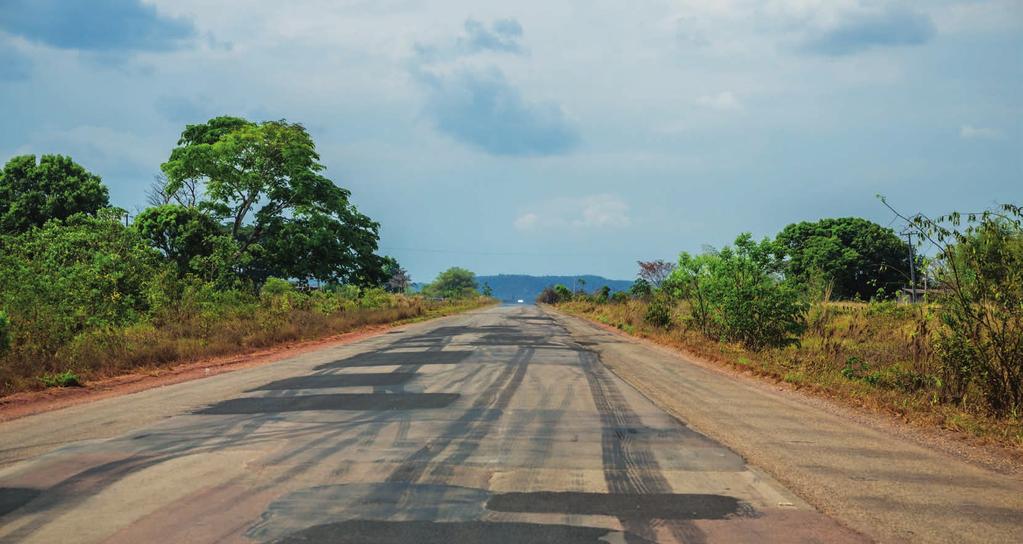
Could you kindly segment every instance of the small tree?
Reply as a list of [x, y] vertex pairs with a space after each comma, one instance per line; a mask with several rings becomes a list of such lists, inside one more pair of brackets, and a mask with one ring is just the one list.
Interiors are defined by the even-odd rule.
[[642, 278], [638, 278], [630, 287], [629, 292], [634, 298], [641, 299], [645, 299], [651, 296], [652, 292], [652, 286], [648, 281]]
[[777, 257], [777, 247], [768, 238], [756, 243], [747, 232], [736, 239], [733, 247], [727, 246], [719, 251], [693, 257], [685, 252], [680, 255], [679, 264], [667, 285], [674, 290], [673, 295], [689, 300], [692, 319], [705, 334], [715, 334], [724, 339], [737, 341], [753, 351], [797, 343], [805, 327], [805, 314], [807, 307], [795, 285], [781, 276], [782, 261]]
[[654, 288], [660, 288], [665, 280], [669, 277], [675, 268], [675, 264], [662, 260], [655, 260], [653, 261], [636, 261], [640, 268], [638, 275], [639, 278], [647, 282]]
[[921, 214], [907, 217], [896, 211], [881, 197], [882, 202], [919, 234], [922, 240], [937, 247], [936, 272], [939, 288], [937, 297], [939, 315], [945, 327], [938, 332], [937, 351], [942, 362], [942, 389], [947, 401], [965, 403], [971, 390], [979, 391], [987, 408], [996, 415], [1023, 414], [1023, 208], [1009, 203], [984, 212], [963, 214], [956, 212], [933, 219]]
[[391, 276], [387, 283], [386, 288], [389, 292], [396, 293], [403, 293], [407, 292], [411, 283], [411, 278], [407, 271], [399, 266], [396, 270], [393, 271]]

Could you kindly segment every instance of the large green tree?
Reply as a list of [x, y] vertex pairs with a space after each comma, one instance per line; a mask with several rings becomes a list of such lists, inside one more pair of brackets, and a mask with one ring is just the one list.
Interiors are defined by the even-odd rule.
[[461, 298], [473, 296], [478, 294], [476, 278], [474, 273], [464, 268], [457, 267], [453, 267], [440, 273], [437, 277], [434, 282], [428, 285], [424, 289], [424, 295], [433, 296], [448, 298]]
[[41, 226], [50, 219], [64, 219], [77, 213], [95, 214], [98, 210], [109, 205], [107, 188], [102, 184], [101, 179], [73, 161], [70, 157], [58, 155], [42, 155], [38, 161], [34, 155], [24, 155], [11, 158], [0, 172], [0, 234], [12, 234], [26, 231], [35, 226]]
[[359, 212], [349, 201], [350, 192], [336, 185], [325, 176], [312, 138], [300, 124], [277, 121], [257, 123], [234, 117], [217, 117], [203, 124], [187, 126], [169, 160], [161, 166], [167, 178], [166, 191], [172, 195], [187, 184], [203, 187], [205, 198], [198, 206], [224, 224], [225, 231], [235, 243], [240, 261], [248, 262], [242, 272], [258, 283], [270, 276], [372, 284], [386, 282], [383, 271], [384, 259], [376, 255], [379, 225]]
[[836, 297], [869, 299], [877, 295], [881, 288], [887, 297], [895, 294], [901, 286], [908, 283], [909, 247], [892, 230], [861, 218], [826, 218], [815, 222], [802, 222], [788, 225], [778, 235], [776, 241], [786, 260], [786, 274], [793, 279], [804, 283], [819, 279], [832, 282], [833, 293]]

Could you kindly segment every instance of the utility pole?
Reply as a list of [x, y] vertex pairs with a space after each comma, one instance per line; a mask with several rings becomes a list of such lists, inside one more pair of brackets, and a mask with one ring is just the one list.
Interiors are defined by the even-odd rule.
[[902, 233], [906, 235], [909, 252], [909, 263], [911, 283], [911, 302], [917, 302], [916, 283], [915, 260], [912, 237], [913, 237], [913, 233], [911, 230], [907, 230]]

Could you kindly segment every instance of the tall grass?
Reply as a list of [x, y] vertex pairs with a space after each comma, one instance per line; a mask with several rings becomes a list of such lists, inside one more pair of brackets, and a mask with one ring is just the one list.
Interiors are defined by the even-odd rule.
[[363, 326], [398, 322], [450, 314], [490, 304], [491, 299], [477, 298], [443, 301], [428, 300], [422, 297], [386, 293], [380, 289], [300, 292], [289, 287], [281, 290], [264, 289], [259, 296], [238, 291], [186, 290], [181, 299], [164, 306], [150, 318], [130, 325], [106, 325], [90, 328], [65, 341], [42, 338], [47, 328], [25, 326], [20, 332], [15, 326], [11, 349], [0, 357], [0, 396], [53, 384], [44, 378], [70, 372], [86, 381], [142, 369], [149, 369], [211, 357], [242, 353], [294, 341], [313, 339], [355, 330]]
[[935, 341], [941, 324], [937, 307], [932, 305], [910, 305], [887, 302], [862, 303], [828, 302], [813, 305], [808, 315], [806, 331], [800, 336], [798, 344], [753, 352], [736, 343], [709, 338], [690, 323], [687, 302], [679, 302], [671, 308], [670, 325], [666, 328], [647, 319], [649, 303], [642, 300], [631, 300], [621, 303], [601, 304], [590, 301], [560, 302], [559, 309], [621, 329], [629, 333], [681, 348], [704, 358], [736, 367], [753, 374], [766, 376], [859, 405], [894, 414], [917, 423], [943, 426], [1017, 448], [1023, 448], [1023, 420], [1017, 417], [993, 417], [987, 408], [981, 391], [976, 391], [958, 403], [946, 402], [942, 394], [942, 365], [935, 351]]

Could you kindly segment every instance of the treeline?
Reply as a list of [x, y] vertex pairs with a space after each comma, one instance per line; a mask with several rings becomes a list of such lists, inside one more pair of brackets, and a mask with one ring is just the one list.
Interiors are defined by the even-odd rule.
[[[914, 395], [922, 402], [937, 402], [1018, 422], [1023, 414], [1023, 215], [1019, 206], [1008, 204], [984, 212], [929, 218], [922, 215], [900, 216], [923, 250], [910, 246], [891, 230], [859, 218], [827, 219], [790, 225], [772, 239], [756, 240], [744, 233], [728, 246], [695, 254], [681, 253], [677, 262], [641, 262], [640, 274], [629, 295], [601, 293], [586, 295], [558, 285], [547, 289], [538, 300], [549, 303], [576, 302], [573, 309], [609, 320], [624, 328], [647, 327], [654, 334], [668, 334], [689, 345], [709, 340], [758, 358], [764, 371], [792, 381], [828, 386], [877, 389]], [[896, 300], [922, 303], [899, 305]]]
[[310, 338], [365, 323], [392, 321], [474, 305], [475, 289], [443, 289], [442, 302], [408, 294], [411, 278], [395, 259], [377, 254], [379, 224], [359, 212], [349, 200], [350, 193], [326, 177], [313, 141], [302, 125], [280, 121], [257, 123], [234, 117], [220, 117], [186, 127], [151, 189], [148, 207], [129, 220], [127, 211], [110, 205], [109, 193], [99, 177], [63, 155], [20, 156], [10, 159], [0, 173], [0, 394], [44, 384], [59, 384], [139, 366], [228, 353], [292, 339]]

